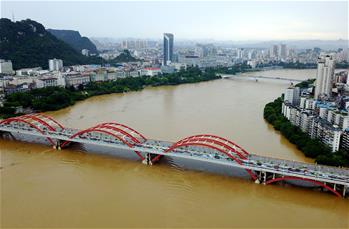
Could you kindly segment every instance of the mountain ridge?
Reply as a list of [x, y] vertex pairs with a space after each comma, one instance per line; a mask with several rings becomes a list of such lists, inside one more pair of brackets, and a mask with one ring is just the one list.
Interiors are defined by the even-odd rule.
[[80, 53], [82, 49], [87, 49], [91, 52], [89, 53], [97, 54], [98, 52], [96, 47], [94, 43], [87, 37], [81, 36], [80, 32], [78, 31], [73, 30], [57, 29], [47, 29], [47, 31], [54, 35], [57, 38], [64, 41], [64, 42], [68, 44]]
[[8, 59], [12, 61], [13, 67], [15, 69], [33, 67], [38, 67], [48, 68], [48, 59], [57, 58], [63, 60], [64, 65], [87, 64], [93, 64], [91, 63], [100, 64], [104, 62], [100, 57], [86, 57], [79, 53], [68, 44], [57, 38], [45, 29], [43, 25], [33, 20], [29, 19], [13, 22], [9, 19], [5, 18], [0, 18], [0, 59]]

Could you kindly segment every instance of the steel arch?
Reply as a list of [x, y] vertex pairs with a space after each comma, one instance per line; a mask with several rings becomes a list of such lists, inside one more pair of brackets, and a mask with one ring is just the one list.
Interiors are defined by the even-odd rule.
[[[181, 142], [181, 140], [176, 143], [175, 143], [166, 150], [164, 152], [166, 153], [171, 151], [177, 148], [185, 146], [198, 146], [210, 148], [218, 151], [224, 154], [241, 165], [242, 164], [241, 160], [228, 153], [224, 150], [213, 145], [207, 143], [207, 141], [205, 142], [206, 141], [199, 142], [201, 141], [189, 142]], [[255, 174], [250, 170], [249, 169], [245, 169], [249, 174], [253, 180], [256, 180], [257, 178]], [[152, 160], [153, 162], [159, 159], [161, 155], [158, 155]]]
[[208, 134], [197, 134], [199, 135], [195, 135], [187, 137], [181, 140], [182, 141], [184, 141], [191, 138], [192, 138], [209, 137], [214, 138], [218, 140], [224, 141], [225, 145], [226, 144], [228, 143], [241, 150], [243, 154], [245, 154], [244, 156], [246, 157], [250, 154], [247, 151], [237, 144], [233, 142], [232, 141], [216, 135]]
[[[35, 122], [46, 127], [50, 130], [55, 131], [57, 128], [58, 127], [62, 129], [64, 129], [64, 127], [52, 118], [46, 115], [39, 113], [34, 113], [32, 114], [28, 114], [16, 117], [16, 118], [20, 119], [24, 119], [26, 120]], [[33, 124], [35, 124], [34, 122]]]
[[43, 117], [41, 118], [47, 119], [51, 121], [55, 124], [62, 129], [65, 129], [64, 126], [57, 121], [51, 117], [42, 113], [35, 113], [32, 115], [36, 116]]
[[309, 182], [320, 186], [330, 191], [338, 197], [341, 197], [341, 194], [337, 192], [337, 191], [325, 184], [321, 182], [306, 178], [297, 177], [291, 176], [283, 176], [285, 177], [280, 177], [272, 179], [267, 181], [266, 184], [269, 184], [281, 181], [290, 180], [300, 180]]
[[[91, 127], [91, 128], [86, 129], [78, 132], [69, 137], [69, 139], [73, 139], [76, 137], [81, 135], [85, 133], [96, 132], [102, 133], [113, 137], [119, 140], [130, 148], [132, 149], [134, 145], [128, 142], [122, 137], [115, 134], [107, 130], [99, 129], [95, 127]], [[144, 158], [138, 151], [134, 150], [133, 150], [143, 161], [144, 159]], [[62, 148], [71, 141], [66, 141], [61, 144], [61, 148]]]
[[216, 138], [198, 137], [193, 136], [191, 139], [191, 137], [186, 139], [187, 140], [181, 140], [181, 141], [176, 143], [176, 144], [180, 144], [190, 142], [201, 141], [210, 142], [214, 144], [218, 145], [227, 149], [230, 151], [231, 151], [238, 155], [240, 159], [244, 160], [248, 158], [247, 157], [243, 155], [235, 149], [232, 147], [226, 144], [225, 143], [218, 140], [216, 140]]
[[147, 139], [146, 137], [134, 129], [130, 127], [123, 124], [118, 123], [114, 122], [105, 122], [107, 123], [103, 123], [96, 126], [96, 127], [99, 126], [107, 125], [108, 126], [112, 125], [113, 126], [122, 127], [131, 132], [127, 132], [130, 133], [128, 134], [135, 133], [143, 140], [141, 141], [146, 141]]
[[39, 118], [35, 116], [29, 115], [25, 115], [17, 117], [22, 119], [29, 120], [33, 120], [46, 127], [50, 130], [53, 131], [55, 131], [55, 128], [51, 126], [51, 125]]
[[[93, 128], [102, 128], [109, 129], [122, 133], [122, 134], [127, 136], [136, 143], [141, 143], [145, 141], [146, 139], [145, 137], [137, 132], [133, 131], [133, 129], [132, 128], [132, 132], [128, 132], [125, 130], [131, 130], [127, 128], [124, 129], [120, 128], [119, 127], [119, 126], [124, 127], [126, 126], [118, 123], [101, 123], [103, 124], [99, 124]], [[139, 136], [136, 136], [132, 135], [132, 133], [135, 133]], [[141, 139], [139, 139], [140, 137]]]
[[[44, 131], [37, 126], [26, 120], [21, 118], [7, 118], [9, 119], [2, 120], [0, 123], [1, 124], [5, 124], [13, 122], [21, 122], [26, 124], [38, 131], [42, 134], [45, 135]], [[51, 138], [47, 137], [47, 139], [54, 147], [55, 145], [55, 144]]]

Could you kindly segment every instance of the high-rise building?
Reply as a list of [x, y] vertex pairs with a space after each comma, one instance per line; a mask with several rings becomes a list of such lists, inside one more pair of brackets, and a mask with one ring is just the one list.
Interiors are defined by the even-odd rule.
[[173, 34], [168, 33], [164, 33], [163, 48], [163, 65], [166, 65], [172, 62], [173, 60], [173, 48], [174, 38]]
[[278, 45], [273, 45], [270, 50], [270, 57], [278, 57], [278, 52], [279, 48]]
[[301, 88], [292, 86], [288, 88], [287, 88], [285, 92], [284, 99], [284, 101], [287, 101], [293, 105], [299, 105], [300, 99], [300, 89]]
[[332, 86], [334, 78], [335, 62], [335, 60], [334, 55], [330, 54], [332, 55], [326, 54], [328, 55], [322, 55], [318, 58], [316, 82], [315, 93], [315, 99], [317, 99], [320, 97], [330, 97], [332, 93]]
[[52, 71], [59, 71], [63, 70], [63, 61], [61, 59], [57, 59], [53, 58], [55, 59], [49, 59], [49, 70]]
[[280, 47], [279, 51], [280, 49], [280, 55], [279, 56], [284, 59], [287, 57], [287, 48], [286, 44], [281, 44]]

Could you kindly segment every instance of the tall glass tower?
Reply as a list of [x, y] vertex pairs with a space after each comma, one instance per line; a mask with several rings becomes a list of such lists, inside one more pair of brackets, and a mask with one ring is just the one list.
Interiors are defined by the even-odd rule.
[[164, 33], [163, 50], [163, 65], [167, 65], [173, 61], [173, 49], [174, 35], [170, 33]]

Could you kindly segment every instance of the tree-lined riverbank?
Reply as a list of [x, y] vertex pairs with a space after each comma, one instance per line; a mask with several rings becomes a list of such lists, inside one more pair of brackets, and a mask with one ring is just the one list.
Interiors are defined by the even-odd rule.
[[304, 155], [311, 158], [315, 158], [315, 161], [320, 164], [336, 166], [344, 166], [349, 167], [349, 153], [341, 150], [336, 152], [332, 153], [330, 149], [325, 145], [317, 139], [311, 139], [309, 135], [305, 133], [298, 127], [291, 124], [291, 122], [284, 117], [281, 112], [283, 99], [280, 97], [270, 103], [266, 104], [264, 111], [264, 119], [269, 123], [286, 138], [292, 143], [296, 145], [298, 149], [302, 151]]
[[58, 87], [50, 87], [38, 89], [34, 89], [30, 91], [14, 93], [7, 96], [3, 107], [0, 107], [0, 116], [4, 118], [19, 115], [21, 114], [15, 111], [20, 107], [30, 109], [41, 112], [48, 111], [58, 110], [74, 104], [75, 102], [83, 100], [93, 96], [106, 94], [127, 92], [141, 90], [145, 87], [150, 86], [175, 85], [189, 83], [194, 83], [212, 80], [221, 78], [214, 69], [207, 69], [203, 71], [196, 67], [190, 67], [186, 70], [182, 70], [176, 73], [171, 74], [167, 74], [151, 77], [147, 76], [137, 77], [130, 77], [114, 80], [116, 81], [92, 82], [86, 85], [81, 85], [77, 88], [71, 87], [66, 88]]

